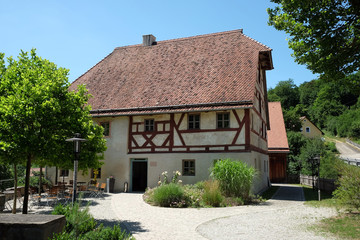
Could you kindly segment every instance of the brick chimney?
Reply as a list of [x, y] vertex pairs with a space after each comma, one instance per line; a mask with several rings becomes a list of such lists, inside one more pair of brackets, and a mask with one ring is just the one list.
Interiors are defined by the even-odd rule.
[[149, 46], [156, 45], [156, 37], [151, 34], [147, 35], [143, 35], [143, 46]]

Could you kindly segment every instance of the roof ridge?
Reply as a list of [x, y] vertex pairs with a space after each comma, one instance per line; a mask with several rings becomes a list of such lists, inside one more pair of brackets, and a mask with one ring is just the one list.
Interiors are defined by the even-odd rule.
[[271, 50], [273, 49], [268, 46], [252, 38], [248, 36], [243, 33], [242, 33], [245, 37], [263, 46], [269, 49], [270, 50]]
[[191, 39], [196, 38], [202, 38], [211, 36], [215, 36], [229, 34], [233, 33], [240, 32], [240, 34], [243, 34], [243, 29], [234, 29], [236, 30], [231, 30], [227, 31], [219, 32], [205, 34], [201, 34], [187, 37], [175, 38], [173, 39], [163, 40], [159, 42], [166, 42], [179, 41]]
[[[179, 41], [183, 41], [191, 39], [206, 38], [204, 37], [217, 36], [222, 35], [235, 33], [239, 33], [250, 40], [267, 48], [270, 50], [272, 50], [270, 47], [248, 36], [243, 33], [243, 29], [234, 29], [236, 30], [232, 30], [220, 32], [206, 34], [202, 34], [186, 37], [177, 38], [158, 41], [156, 42], [161, 43], [165, 43]], [[135, 45], [130, 45], [118, 47], [115, 48], [114, 51], [119, 49], [130, 48], [135, 47], [142, 46], [142, 44], [133, 44]]]
[[[182, 41], [192, 39], [203, 38], [211, 36], [215, 36], [229, 34], [238, 32], [241, 34], [243, 34], [243, 29], [234, 29], [236, 30], [232, 30], [220, 32], [206, 34], [202, 34], [186, 37], [177, 38], [158, 41], [155, 41], [159, 43], [164, 43], [178, 41]], [[116, 47], [114, 50], [126, 48], [130, 48], [135, 47], [142, 46], [142, 44], [133, 44], [135, 45], [131, 45]], [[152, 46], [153, 47], [157, 45]]]
[[108, 57], [115, 52], [113, 51], [107, 55], [97, 63], [91, 67], [85, 72], [77, 78], [70, 84], [72, 85], [74, 83], [84, 75], [90, 71], [95, 67], [101, 63], [102, 62]]

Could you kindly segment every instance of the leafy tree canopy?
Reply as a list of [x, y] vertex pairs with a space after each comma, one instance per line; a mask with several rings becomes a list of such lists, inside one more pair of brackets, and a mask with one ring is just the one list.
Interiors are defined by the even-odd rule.
[[102, 137], [102, 128], [93, 124], [89, 113], [90, 107], [86, 104], [89, 97], [84, 86], [80, 86], [77, 92], [69, 92], [68, 70], [63, 68], [58, 68], [55, 64], [36, 55], [35, 48], [29, 53], [21, 51], [18, 61], [8, 57], [8, 67], [4, 65], [3, 54], [0, 61], [1, 65], [0, 100], [0, 145], [2, 150], [8, 154], [13, 154], [14, 157], [24, 159], [28, 155], [40, 165], [58, 166], [64, 168], [71, 168], [73, 160], [72, 144], [64, 141], [68, 138], [73, 137], [75, 132], [79, 132], [82, 136], [88, 140], [83, 146], [81, 155], [83, 160], [79, 162], [79, 168], [84, 169], [91, 167], [97, 167], [101, 154], [105, 149], [105, 141]]
[[283, 108], [287, 110], [291, 107], [295, 107], [299, 102], [299, 94], [298, 87], [293, 83], [295, 82], [291, 79], [290, 79], [286, 81], [279, 81], [277, 85], [274, 89], [269, 89], [268, 92], [268, 100], [271, 102], [280, 101]]
[[290, 35], [289, 46], [294, 52], [295, 61], [300, 64], [304, 64], [315, 73], [326, 75], [329, 78], [335, 78], [342, 77], [348, 74], [360, 71], [360, 0], [304, 0], [300, 1], [286, 0], [272, 0], [270, 1], [279, 5], [267, 10], [269, 15], [269, 25], [273, 26], [278, 30], [284, 31]]
[[89, 96], [84, 86], [79, 86], [76, 92], [69, 92], [68, 69], [59, 68], [53, 63], [36, 55], [35, 49], [32, 49], [30, 55], [22, 50], [17, 60], [8, 57], [8, 66], [5, 65], [4, 54], [0, 54], [0, 160], [11, 164], [15, 162], [26, 165], [25, 195], [23, 213], [27, 213], [28, 192], [30, 169], [32, 162], [40, 165], [57, 166], [68, 169], [73, 167], [73, 146], [64, 140], [74, 136], [74, 133], [80, 133], [82, 137], [88, 140], [83, 146], [79, 165], [79, 169], [97, 168], [106, 148], [102, 127], [93, 124], [89, 113], [90, 107], [87, 103]]

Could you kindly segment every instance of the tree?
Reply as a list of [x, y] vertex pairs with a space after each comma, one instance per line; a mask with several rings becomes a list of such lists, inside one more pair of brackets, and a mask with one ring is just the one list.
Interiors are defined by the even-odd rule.
[[82, 151], [79, 169], [97, 168], [100, 164], [99, 160], [103, 158], [103, 153], [107, 147], [102, 136], [102, 127], [93, 124], [89, 113], [90, 107], [87, 103], [89, 96], [84, 86], [79, 86], [76, 92], [68, 92], [69, 82], [67, 77], [68, 69], [58, 68], [55, 64], [36, 55], [35, 49], [32, 49], [30, 55], [22, 50], [17, 60], [8, 57], [8, 67], [5, 66], [4, 55], [0, 54], [0, 152], [0, 156], [15, 156], [10, 158], [2, 157], [2, 161], [12, 164], [14, 160], [21, 159], [21, 163], [26, 165], [25, 194], [23, 208], [23, 213], [27, 213], [29, 181], [31, 164], [36, 163], [41, 166], [48, 165], [69, 169], [73, 168], [73, 146], [64, 140], [71, 137], [77, 132], [88, 141], [82, 145]]
[[315, 176], [316, 175], [317, 169], [317, 163], [313, 160], [317, 157], [322, 157], [326, 154], [326, 149], [323, 141], [319, 138], [315, 138], [313, 139], [308, 139], [306, 140], [306, 144], [301, 148], [301, 152], [299, 157], [301, 161], [301, 165], [302, 167], [301, 171], [303, 174]]
[[284, 119], [285, 127], [287, 131], [293, 131], [297, 132], [301, 129], [302, 125], [300, 118], [300, 117], [305, 116], [307, 116], [307, 108], [305, 108], [305, 106], [301, 104], [299, 104], [295, 106], [297, 107], [291, 107], [289, 110], [285, 111], [284, 112]]
[[288, 173], [291, 175], [299, 175], [301, 168], [301, 163], [299, 158], [300, 154], [300, 149], [304, 146], [305, 146], [307, 139], [299, 132], [288, 131], [287, 134], [288, 141], [289, 147], [290, 152], [288, 156]]
[[345, 106], [340, 103], [341, 99], [338, 95], [336, 89], [332, 84], [325, 84], [320, 90], [314, 103], [310, 108], [310, 116], [312, 121], [313, 121], [321, 128], [325, 127], [325, 124], [329, 117], [334, 116], [338, 116], [342, 114], [345, 110]]
[[313, 104], [317, 97], [317, 95], [320, 89], [321, 85], [319, 80], [313, 80], [309, 82], [305, 82], [300, 85], [299, 88], [300, 103], [306, 106], [307, 107], [311, 106]]
[[304, 64], [315, 73], [325, 75], [329, 78], [335, 79], [360, 70], [360, 0], [304, 0], [300, 1], [286, 0], [270, 0], [279, 5], [271, 9], [267, 9], [269, 16], [269, 25], [273, 26], [278, 30], [284, 31], [290, 35], [289, 46], [294, 52], [295, 61], [300, 64]]
[[269, 89], [268, 92], [268, 99], [270, 102], [275, 101], [280, 101], [283, 108], [283, 109], [287, 110], [291, 107], [295, 107], [299, 102], [299, 94], [298, 87], [293, 83], [295, 82], [291, 79], [290, 79], [286, 81], [279, 81], [275, 88], [273, 89]]

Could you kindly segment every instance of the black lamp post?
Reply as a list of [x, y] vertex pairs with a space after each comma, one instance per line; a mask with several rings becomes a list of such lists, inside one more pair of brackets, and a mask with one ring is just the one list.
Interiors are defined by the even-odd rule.
[[82, 139], [80, 134], [76, 132], [74, 138], [66, 139], [66, 141], [70, 142], [74, 142], [74, 165], [73, 184], [73, 189], [72, 202], [73, 205], [76, 200], [76, 196], [77, 182], [77, 178], [78, 162], [80, 154], [80, 142], [86, 141], [86, 139]]
[[322, 200], [321, 199], [320, 186], [320, 157], [321, 156], [317, 155], [314, 157], [314, 161], [317, 165], [318, 169], [317, 168], [318, 172], [317, 170], [318, 176], [318, 187], [317, 185], [318, 191], [318, 201]]

